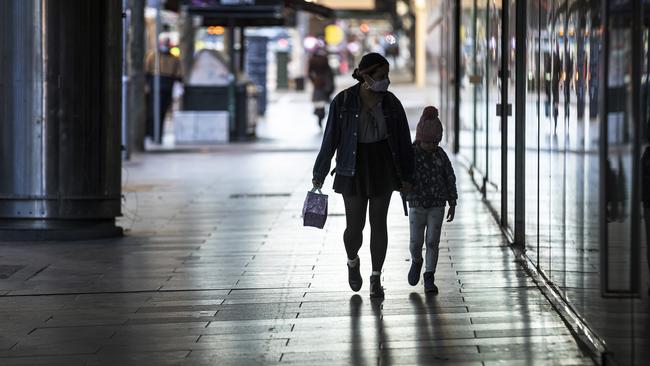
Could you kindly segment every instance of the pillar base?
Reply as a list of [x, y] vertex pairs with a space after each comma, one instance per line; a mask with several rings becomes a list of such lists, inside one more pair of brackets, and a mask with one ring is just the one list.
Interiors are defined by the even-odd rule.
[[5, 241], [70, 241], [79, 240], [102, 239], [118, 237], [123, 236], [123, 229], [115, 224], [115, 220], [48, 220], [0, 219], [0, 242]]

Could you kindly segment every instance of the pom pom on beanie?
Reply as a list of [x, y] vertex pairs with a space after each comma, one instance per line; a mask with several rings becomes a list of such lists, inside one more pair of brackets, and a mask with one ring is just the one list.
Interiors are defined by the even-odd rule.
[[433, 120], [433, 119], [438, 117], [438, 110], [436, 107], [432, 106], [428, 106], [426, 107], [425, 107], [420, 118], [420, 122], [424, 120]]

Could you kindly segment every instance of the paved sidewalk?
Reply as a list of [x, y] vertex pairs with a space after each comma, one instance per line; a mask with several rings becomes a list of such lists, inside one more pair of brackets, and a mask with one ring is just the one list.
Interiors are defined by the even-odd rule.
[[[398, 195], [394, 195], [389, 218], [389, 249], [383, 276], [387, 299], [372, 302], [368, 295], [369, 258], [368, 233], [360, 256], [365, 285], [357, 295], [348, 289], [345, 253], [341, 240], [344, 224], [342, 199], [330, 192], [330, 216], [325, 230], [301, 227], [300, 209], [310, 181], [315, 146], [304, 143], [305, 150], [228, 149], [220, 152], [154, 154], [136, 157], [124, 167], [125, 192], [124, 215], [119, 223], [129, 230], [122, 239], [69, 243], [0, 243], [0, 365], [416, 365], [592, 365], [580, 351], [565, 326], [518, 264], [465, 172], [457, 165], [460, 197], [456, 220], [444, 226], [437, 278], [441, 294], [425, 297], [422, 286], [409, 287], [406, 277], [409, 266], [408, 227]], [[303, 132], [303, 141], [318, 141], [318, 128]], [[306, 109], [298, 103], [295, 110]]]

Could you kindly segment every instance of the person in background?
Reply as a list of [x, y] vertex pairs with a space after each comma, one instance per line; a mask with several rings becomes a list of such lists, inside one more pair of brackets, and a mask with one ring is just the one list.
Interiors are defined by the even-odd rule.
[[313, 89], [312, 100], [314, 104], [314, 113], [317, 117], [319, 126], [322, 128], [322, 122], [325, 117], [325, 107], [330, 101], [331, 95], [335, 89], [334, 80], [334, 75], [329, 64], [326, 50], [323, 48], [318, 48], [309, 59], [308, 71], [308, 75], [313, 85]]
[[[182, 82], [182, 69], [180, 59], [171, 53], [172, 44], [170, 38], [162, 38], [159, 45], [160, 96], [160, 109], [159, 134], [158, 138], [155, 142], [159, 144], [162, 142], [163, 130], [165, 116], [172, 102], [172, 98], [173, 86], [175, 81]], [[155, 52], [152, 51], [147, 54], [145, 62], [145, 71], [147, 79], [147, 121], [146, 136], [154, 139], [154, 98], [155, 57]]]
[[413, 190], [406, 196], [409, 202], [411, 267], [408, 276], [408, 283], [413, 286], [417, 285], [423, 263], [422, 252], [423, 242], [426, 242], [426, 268], [423, 276], [425, 292], [438, 293], [434, 277], [437, 265], [442, 224], [445, 214], [445, 205], [449, 203], [449, 209], [447, 215], [447, 222], [453, 221], [458, 197], [454, 170], [448, 157], [444, 150], [438, 146], [442, 139], [443, 127], [438, 115], [438, 110], [432, 106], [428, 106], [424, 110], [417, 126], [415, 142], [413, 146], [415, 159], [414, 182]]

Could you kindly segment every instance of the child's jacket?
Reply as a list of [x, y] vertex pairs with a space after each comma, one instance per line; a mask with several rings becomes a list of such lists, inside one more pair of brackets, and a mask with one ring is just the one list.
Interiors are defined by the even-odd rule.
[[407, 199], [412, 207], [420, 207], [424, 208], [437, 207], [444, 207], [448, 201], [450, 206], [455, 206], [458, 197], [456, 185], [456, 178], [450, 161], [447, 155], [443, 149], [438, 147], [432, 152], [426, 152], [414, 143], [413, 145], [415, 159], [414, 182], [413, 191], [407, 195]]

